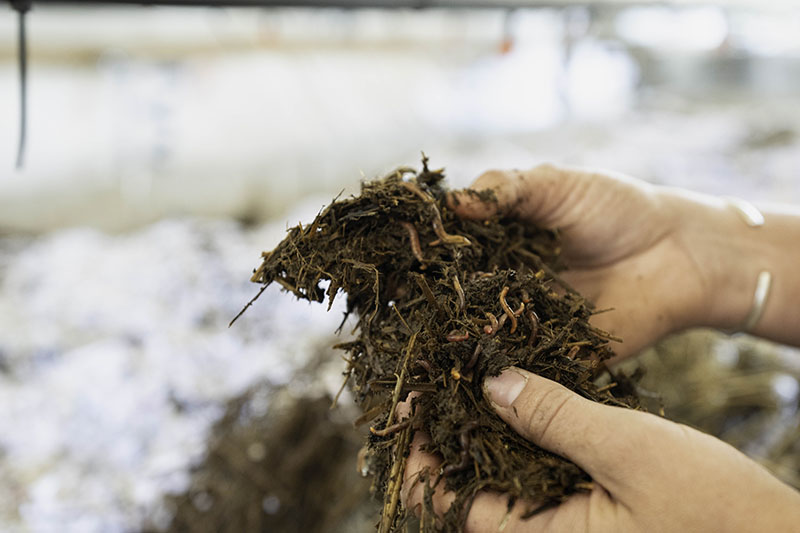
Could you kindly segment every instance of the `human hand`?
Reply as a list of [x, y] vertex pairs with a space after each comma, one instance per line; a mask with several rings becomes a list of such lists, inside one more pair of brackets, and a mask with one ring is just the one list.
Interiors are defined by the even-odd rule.
[[[472, 504], [464, 529], [466, 533], [496, 532], [502, 529], [505, 533], [546, 531], [551, 532], [730, 532], [793, 531], [800, 522], [800, 494], [783, 484], [754, 462], [730, 446], [706, 434], [646, 413], [599, 404], [585, 399], [554, 382], [520, 369], [510, 368], [497, 377], [486, 379], [484, 393], [501, 418], [522, 435], [538, 445], [571, 460], [590, 474], [594, 481], [592, 491], [574, 495], [561, 505], [525, 519], [520, 518], [531, 503], [518, 502], [509, 513], [505, 495], [486, 491], [479, 493]], [[426, 469], [434, 474], [439, 471], [441, 460], [419, 449], [428, 439], [419, 431], [415, 436], [407, 462], [402, 497], [407, 508], [418, 511], [422, 503], [424, 488], [415, 478]], [[455, 497], [438, 484], [433, 497], [434, 511], [441, 517]]]
[[707, 315], [713, 285], [699, 255], [687, 243], [687, 217], [696, 218], [703, 215], [700, 203], [672, 190], [651, 185], [629, 177], [542, 165], [527, 171], [489, 171], [479, 177], [470, 188], [476, 190], [493, 189], [498, 203], [485, 203], [465, 192], [454, 193], [450, 206], [463, 218], [484, 219], [499, 213], [513, 216], [540, 226], [560, 229], [563, 255], [569, 267], [562, 277], [576, 289], [596, 304], [598, 310], [614, 308], [591, 318], [593, 324], [623, 339], [625, 343], [613, 346], [620, 359], [630, 356], [666, 334], [703, 322], [700, 316]]

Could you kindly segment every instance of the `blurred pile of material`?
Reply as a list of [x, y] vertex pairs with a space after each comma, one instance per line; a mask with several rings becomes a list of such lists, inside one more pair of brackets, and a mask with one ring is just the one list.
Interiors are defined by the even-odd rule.
[[298, 397], [285, 387], [275, 388], [261, 383], [228, 402], [224, 416], [213, 426], [205, 456], [192, 470], [190, 485], [185, 492], [167, 497], [159, 516], [168, 526], [153, 526], [154, 531], [205, 533], [275, 532], [292, 533], [345, 533], [371, 530], [379, 509], [377, 502], [372, 501], [369, 494], [369, 480], [361, 477], [356, 468], [355, 460], [364, 435], [355, 431], [352, 422], [357, 412], [352, 403], [332, 411], [331, 397], [312, 390]]
[[[340, 308], [329, 313], [271, 291], [264, 294], [255, 313], [228, 329], [228, 322], [252, 296], [255, 286], [247, 280], [264, 244], [280, 239], [283, 223], [248, 228], [233, 221], [167, 220], [124, 235], [108, 235], [92, 229], [71, 229], [36, 237], [0, 237], [0, 421], [0, 496], [0, 530], [128, 531], [135, 529], [165, 493], [183, 490], [189, 482], [188, 468], [203, 454], [211, 425], [225, 412], [225, 403], [258, 382], [297, 388], [302, 381], [295, 374], [323, 346], [331, 345], [330, 334], [341, 322]], [[339, 388], [341, 368], [316, 377], [317, 395]], [[324, 200], [318, 198], [308, 210], [297, 210], [297, 219], [309, 218]]]
[[667, 338], [630, 365], [640, 364], [647, 370], [640, 386], [652, 394], [650, 409], [656, 411], [662, 403], [667, 418], [690, 425], [722, 439], [756, 459], [786, 482], [800, 489], [800, 351], [742, 335], [730, 337], [710, 330], [695, 330]]

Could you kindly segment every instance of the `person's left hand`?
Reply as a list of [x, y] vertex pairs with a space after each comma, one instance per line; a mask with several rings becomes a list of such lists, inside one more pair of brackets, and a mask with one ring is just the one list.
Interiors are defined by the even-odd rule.
[[[760, 466], [732, 447], [715, 438], [690, 428], [643, 412], [603, 405], [585, 399], [554, 382], [526, 371], [512, 367], [484, 383], [484, 393], [501, 418], [522, 435], [538, 445], [571, 460], [590, 474], [594, 481], [592, 492], [575, 494], [563, 504], [524, 520], [520, 517], [531, 504], [517, 503], [509, 514], [506, 495], [485, 491], [478, 494], [470, 509], [464, 530], [469, 533], [496, 532], [502, 527], [504, 533], [519, 532], [735, 532], [796, 531], [800, 520], [800, 494], [776, 479]], [[404, 505], [418, 513], [423, 500], [424, 485], [414, 481], [427, 467], [432, 474], [439, 474], [441, 459], [420, 450], [428, 437], [417, 431], [408, 457], [402, 494]], [[455, 498], [439, 482], [433, 498], [434, 510], [441, 517]]]

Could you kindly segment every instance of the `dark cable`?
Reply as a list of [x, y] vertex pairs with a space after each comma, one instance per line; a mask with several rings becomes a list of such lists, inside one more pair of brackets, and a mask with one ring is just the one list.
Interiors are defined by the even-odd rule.
[[18, 14], [18, 57], [20, 81], [20, 123], [19, 142], [16, 163], [16, 167], [18, 170], [22, 168], [26, 142], [27, 118], [27, 53], [25, 23], [25, 16], [31, 7], [31, 0], [12, 0], [11, 4]]

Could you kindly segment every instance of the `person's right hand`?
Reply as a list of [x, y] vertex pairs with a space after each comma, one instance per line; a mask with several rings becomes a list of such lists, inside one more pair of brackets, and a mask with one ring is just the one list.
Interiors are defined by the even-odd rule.
[[593, 324], [623, 339], [625, 343], [613, 346], [620, 358], [628, 357], [654, 342], [665, 334], [705, 322], [702, 317], [709, 314], [714, 289], [712, 276], [687, 229], [686, 220], [690, 218], [696, 224], [725, 209], [724, 204], [691, 198], [689, 194], [651, 185], [629, 177], [542, 165], [527, 171], [488, 171], [478, 178], [470, 188], [477, 191], [491, 189], [496, 193], [497, 203], [480, 201], [476, 196], [463, 191], [455, 193], [450, 205], [462, 218], [485, 219], [500, 212], [541, 226], [560, 230], [563, 244], [563, 255], [569, 268], [562, 277], [596, 305], [597, 310], [614, 309], [591, 318]]
[[[509, 511], [508, 495], [488, 490], [478, 492], [469, 509], [463, 531], [467, 533], [525, 533], [546, 532], [625, 533], [629, 532], [692, 533], [719, 532], [735, 533], [800, 531], [800, 494], [732, 447], [713, 437], [647, 413], [592, 402], [548, 379], [512, 366], [484, 383], [484, 394], [499, 416], [518, 433], [539, 446], [571, 460], [591, 475], [593, 481], [591, 491], [572, 495], [561, 505], [541, 512], [528, 519], [522, 518], [526, 510], [535, 507], [535, 502], [519, 502]], [[420, 515], [425, 497], [425, 487], [419, 476], [423, 471], [432, 474], [432, 507], [437, 516], [443, 516], [456, 497], [436, 480], [441, 474], [441, 458], [422, 450], [429, 437], [417, 431], [407, 460], [401, 497], [407, 509]], [[408, 403], [402, 411], [410, 412]]]

